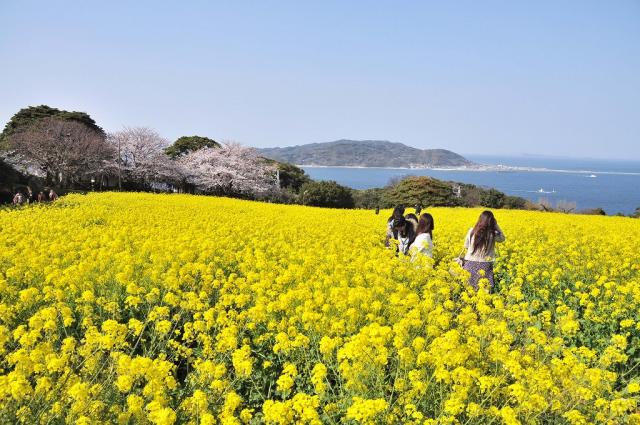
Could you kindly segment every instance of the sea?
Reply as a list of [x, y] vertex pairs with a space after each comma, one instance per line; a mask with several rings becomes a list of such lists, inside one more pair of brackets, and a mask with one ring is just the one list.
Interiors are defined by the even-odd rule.
[[318, 180], [333, 180], [343, 185], [356, 189], [365, 189], [385, 186], [395, 179], [411, 175], [421, 175], [430, 176], [442, 180], [469, 183], [485, 188], [494, 188], [508, 194], [522, 197], [534, 202], [545, 201], [553, 206], [575, 204], [577, 211], [602, 207], [609, 215], [620, 213], [627, 215], [633, 213], [640, 205], [640, 161], [607, 160], [593, 159], [571, 159], [525, 156], [517, 157], [466, 155], [467, 160], [488, 166], [477, 170], [445, 169], [356, 168], [334, 167], [302, 167], [311, 178]]

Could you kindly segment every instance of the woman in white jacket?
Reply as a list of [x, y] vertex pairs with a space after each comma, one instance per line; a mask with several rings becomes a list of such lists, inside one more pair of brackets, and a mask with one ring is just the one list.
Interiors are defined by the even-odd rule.
[[433, 245], [432, 234], [434, 227], [434, 220], [431, 214], [425, 213], [420, 216], [416, 232], [416, 237], [409, 250], [412, 256], [412, 261], [419, 255], [424, 255], [430, 258], [433, 258]]

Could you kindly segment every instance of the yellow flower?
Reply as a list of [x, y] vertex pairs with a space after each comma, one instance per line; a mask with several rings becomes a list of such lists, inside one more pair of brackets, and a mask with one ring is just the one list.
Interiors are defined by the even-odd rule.
[[121, 375], [117, 378], [116, 382], [116, 386], [120, 392], [121, 392], [125, 393], [130, 391], [133, 384], [133, 379], [128, 375]]
[[54, 208], [40, 206], [0, 212], [0, 412], [25, 424], [39, 414], [39, 422], [135, 423], [190, 422], [232, 424], [263, 422], [270, 424], [370, 423], [451, 424], [466, 421], [514, 423], [553, 416], [569, 423], [637, 423], [640, 370], [634, 365], [640, 328], [635, 312], [640, 310], [640, 220], [498, 209], [494, 212], [507, 236], [493, 265], [497, 291], [474, 291], [467, 283], [468, 275], [451, 267], [466, 232], [482, 210], [459, 208], [429, 208], [435, 219], [433, 262], [428, 265], [409, 261], [382, 247], [388, 210], [379, 215], [363, 210], [336, 210], [177, 194], [90, 193], [63, 197]]
[[164, 336], [166, 335], [170, 332], [172, 325], [170, 321], [166, 320], [161, 320], [155, 323], [155, 329], [157, 333]]
[[633, 383], [629, 383], [627, 387], [627, 391], [631, 394], [634, 394], [640, 392], [640, 383], [636, 382], [631, 382]]
[[176, 413], [170, 408], [166, 407], [155, 410], [152, 410], [147, 416], [149, 420], [154, 424], [159, 425], [170, 425], [174, 424], [177, 418]]
[[251, 375], [253, 362], [251, 358], [251, 350], [248, 345], [244, 345], [239, 349], [234, 351], [232, 355], [232, 362], [237, 375], [240, 377], [247, 378]]
[[326, 390], [326, 384], [325, 380], [327, 373], [327, 369], [325, 365], [321, 363], [317, 363], [313, 368], [311, 374], [311, 381], [313, 384], [318, 395], [323, 395]]
[[363, 399], [359, 397], [354, 397], [351, 406], [347, 409], [346, 416], [348, 419], [352, 419], [362, 424], [374, 424], [378, 416], [388, 408], [387, 402], [383, 399]]

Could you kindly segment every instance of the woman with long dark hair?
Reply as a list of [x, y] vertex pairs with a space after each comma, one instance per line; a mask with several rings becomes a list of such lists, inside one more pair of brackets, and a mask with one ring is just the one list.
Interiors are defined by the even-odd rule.
[[414, 241], [415, 237], [415, 232], [412, 223], [404, 218], [394, 220], [393, 228], [392, 230], [393, 236], [398, 242], [397, 251], [407, 256], [409, 252], [409, 248]]
[[431, 214], [425, 213], [420, 216], [416, 232], [416, 236], [414, 241], [410, 248], [410, 251], [412, 255], [412, 261], [416, 258], [418, 254], [424, 255], [431, 258], [433, 257], [433, 238], [434, 220]]
[[391, 239], [398, 239], [394, 233], [393, 228], [394, 230], [394, 225], [405, 219], [404, 218], [404, 213], [405, 209], [403, 205], [399, 205], [394, 208], [392, 215], [388, 218], [387, 223], [387, 227], [385, 241], [385, 246], [390, 248], [390, 244]]
[[405, 220], [409, 221], [413, 228], [415, 234], [417, 235], [417, 229], [419, 220], [417, 216], [415, 214], [411, 213], [405, 215]]
[[479, 279], [486, 278], [489, 282], [490, 291], [494, 286], [493, 263], [495, 259], [495, 243], [505, 242], [505, 236], [491, 211], [484, 211], [481, 214], [475, 226], [469, 230], [466, 236], [464, 244], [466, 251], [463, 268], [471, 273], [470, 283], [477, 291]]

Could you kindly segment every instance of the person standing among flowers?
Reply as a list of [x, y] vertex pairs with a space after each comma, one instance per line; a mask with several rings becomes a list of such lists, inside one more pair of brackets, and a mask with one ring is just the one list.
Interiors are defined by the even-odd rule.
[[390, 247], [390, 239], [397, 239], [395, 235], [393, 230], [395, 221], [396, 222], [399, 220], [404, 219], [404, 214], [405, 208], [401, 205], [397, 205], [394, 209], [391, 217], [387, 220], [387, 226], [385, 242], [385, 247]]
[[13, 198], [13, 202], [12, 200], [13, 205], [19, 206], [25, 203], [25, 198], [21, 191], [17, 191], [14, 197]]
[[418, 220], [419, 222], [418, 216], [412, 213], [408, 213], [410, 214], [405, 215], [405, 220], [409, 221], [413, 228], [415, 234], [417, 235]]
[[434, 220], [431, 214], [425, 213], [420, 216], [417, 227], [415, 240], [410, 247], [409, 250], [412, 256], [412, 260], [415, 260], [419, 254], [424, 255], [430, 258], [433, 258], [433, 247], [432, 234], [434, 227]]
[[506, 238], [504, 234], [498, 225], [497, 221], [491, 211], [484, 211], [481, 214], [475, 226], [468, 231], [464, 243], [466, 250], [463, 263], [463, 268], [471, 273], [469, 282], [477, 291], [480, 278], [487, 278], [490, 290], [494, 287], [493, 263], [495, 259], [495, 244], [504, 242]]
[[395, 219], [394, 221], [392, 230], [393, 238], [398, 241], [397, 251], [407, 256], [409, 252], [409, 248], [414, 241], [415, 237], [415, 233], [413, 225], [409, 220], [406, 220], [403, 216], [399, 219]]

